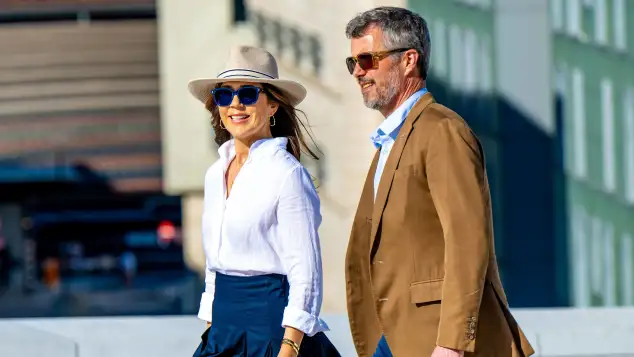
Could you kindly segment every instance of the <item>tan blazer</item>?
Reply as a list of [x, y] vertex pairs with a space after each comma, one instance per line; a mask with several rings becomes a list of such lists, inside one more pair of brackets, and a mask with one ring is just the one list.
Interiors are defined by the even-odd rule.
[[431, 93], [427, 93], [412, 108], [389, 154], [374, 201], [373, 179], [378, 159], [377, 151], [368, 174], [354, 221], [346, 257], [347, 305], [353, 340], [360, 357], [371, 357], [381, 336], [385, 335], [394, 357], [430, 356], [436, 345], [467, 351], [466, 356], [499, 357], [531, 356], [534, 351], [511, 314], [499, 276], [494, 247], [490, 195], [481, 145], [463, 119], [453, 111], [435, 102]]

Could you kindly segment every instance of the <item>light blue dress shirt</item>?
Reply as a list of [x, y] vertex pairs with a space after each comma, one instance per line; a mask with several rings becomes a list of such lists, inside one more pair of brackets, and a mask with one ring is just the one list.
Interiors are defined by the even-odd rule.
[[375, 199], [380, 180], [388, 157], [392, 147], [399, 132], [411, 109], [428, 90], [423, 88], [413, 94], [382, 122], [371, 137], [373, 143], [380, 152], [377, 167], [374, 177], [374, 193]]

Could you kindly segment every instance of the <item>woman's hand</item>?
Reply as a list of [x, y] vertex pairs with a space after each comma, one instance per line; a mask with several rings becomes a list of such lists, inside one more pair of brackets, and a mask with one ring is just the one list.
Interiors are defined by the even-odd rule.
[[291, 346], [284, 344], [282, 344], [278, 357], [297, 357], [297, 355], [295, 351]]
[[[294, 328], [286, 326], [285, 329], [284, 338], [290, 340], [294, 342], [299, 346], [301, 345], [301, 342], [304, 336], [303, 332]], [[278, 357], [297, 357], [297, 353], [292, 347], [287, 344], [283, 343], [279, 352]]]

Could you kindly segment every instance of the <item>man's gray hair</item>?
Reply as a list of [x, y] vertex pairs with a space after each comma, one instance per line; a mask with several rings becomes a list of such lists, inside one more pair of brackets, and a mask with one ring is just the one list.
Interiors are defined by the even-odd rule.
[[431, 47], [430, 36], [426, 21], [419, 15], [411, 11], [404, 8], [394, 7], [378, 7], [359, 14], [351, 20], [349, 22], [346, 27], [346, 35], [348, 39], [363, 37], [371, 26], [376, 26], [382, 30], [384, 34], [384, 44], [387, 50], [402, 48], [415, 49], [419, 54], [418, 68], [421, 78], [426, 79], [429, 67]]

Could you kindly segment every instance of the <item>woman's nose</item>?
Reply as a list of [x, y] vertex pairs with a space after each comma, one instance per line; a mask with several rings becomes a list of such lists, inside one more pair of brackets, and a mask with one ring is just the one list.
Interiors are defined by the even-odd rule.
[[240, 106], [241, 102], [240, 104], [239, 98], [237, 94], [234, 94], [232, 98], [231, 106], [235, 107]]

